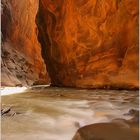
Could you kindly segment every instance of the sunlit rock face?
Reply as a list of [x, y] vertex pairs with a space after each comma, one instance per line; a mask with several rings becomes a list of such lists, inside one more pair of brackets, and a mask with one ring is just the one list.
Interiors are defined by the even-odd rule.
[[29, 85], [33, 83], [35, 81], [39, 79], [46, 79], [46, 83], [48, 79], [48, 77], [46, 73], [45, 65], [41, 55], [41, 48], [39, 42], [38, 44], [37, 35], [37, 28], [35, 22], [35, 17], [37, 12], [38, 6], [38, 0], [2, 0], [2, 18], [1, 16], [2, 22], [2, 54], [2, 82], [1, 80], [2, 85], [12, 86], [19, 85]]
[[39, 7], [39, 11], [37, 17], [37, 21], [39, 32], [38, 38], [42, 46], [43, 52], [43, 56], [47, 65], [48, 69], [53, 85], [62, 86], [67, 86], [87, 88], [124, 88], [128, 89], [134, 88], [138, 88], [138, 0], [52, 0], [40, 0]]

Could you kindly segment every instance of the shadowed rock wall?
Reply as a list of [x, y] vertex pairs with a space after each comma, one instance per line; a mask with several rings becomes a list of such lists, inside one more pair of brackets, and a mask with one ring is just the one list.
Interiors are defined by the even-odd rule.
[[38, 38], [42, 46], [44, 60], [47, 65], [49, 74], [51, 78], [53, 85], [62, 86], [66, 86], [88, 88], [124, 88], [129, 89], [134, 88], [138, 88], [138, 0], [52, 0], [40, 0], [39, 7], [39, 11], [37, 17], [37, 21], [39, 32]]
[[35, 22], [35, 17], [37, 12], [38, 6], [38, 0], [2, 0], [2, 13], [1, 17], [2, 21], [2, 29], [1, 27], [2, 35], [2, 79], [1, 84], [4, 85], [10, 86], [21, 85], [30, 85], [35, 81], [39, 79], [45, 80], [47, 83], [48, 79], [48, 75], [46, 73], [45, 65], [41, 55], [41, 48], [39, 42], [38, 44], [37, 35], [37, 28]]

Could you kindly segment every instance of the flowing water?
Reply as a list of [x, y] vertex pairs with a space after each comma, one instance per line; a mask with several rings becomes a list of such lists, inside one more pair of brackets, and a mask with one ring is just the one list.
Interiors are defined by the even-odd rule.
[[2, 140], [71, 140], [74, 135], [80, 126], [81, 127], [90, 124], [102, 122], [108, 122], [116, 118], [130, 119], [132, 116], [126, 115], [130, 109], [138, 109], [139, 105], [139, 96], [138, 91], [116, 90], [85, 90], [65, 88], [53, 88], [50, 87], [46, 88], [42, 87], [36, 88], [27, 91], [21, 94], [15, 94], [4, 96], [2, 96], [2, 106], [10, 106], [16, 112], [18, 112], [18, 114], [11, 117], [6, 116], [2, 118]]

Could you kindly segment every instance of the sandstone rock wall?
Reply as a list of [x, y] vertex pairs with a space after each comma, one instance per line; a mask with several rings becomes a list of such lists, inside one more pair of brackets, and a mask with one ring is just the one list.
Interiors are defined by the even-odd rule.
[[38, 8], [38, 0], [2, 0], [2, 9], [1, 14], [2, 26], [1, 30], [2, 32], [2, 82], [1, 80], [2, 85], [12, 86], [19, 85], [29, 85], [33, 83], [35, 81], [39, 79], [46, 79], [46, 83], [48, 81], [48, 77], [46, 73], [46, 70], [44, 62], [41, 55], [41, 49], [37, 39], [37, 28], [35, 23], [35, 19]]
[[138, 0], [52, 0], [40, 0], [39, 6], [39, 10], [37, 18], [37, 22], [39, 31], [39, 35], [38, 37], [43, 49], [43, 56], [47, 65], [50, 77], [53, 85], [62, 86], [67, 86], [89, 88], [124, 88], [129, 89], [134, 88], [138, 88]]

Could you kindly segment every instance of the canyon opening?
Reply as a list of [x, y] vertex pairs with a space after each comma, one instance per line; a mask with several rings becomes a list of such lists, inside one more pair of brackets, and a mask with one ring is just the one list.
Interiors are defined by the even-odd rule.
[[2, 0], [1, 3], [1, 100], [2, 104], [1, 109], [1, 130], [2, 140], [13, 140], [17, 139], [24, 140], [94, 140], [100, 139], [105, 140], [139, 140], [139, 0], [58, 0]]

